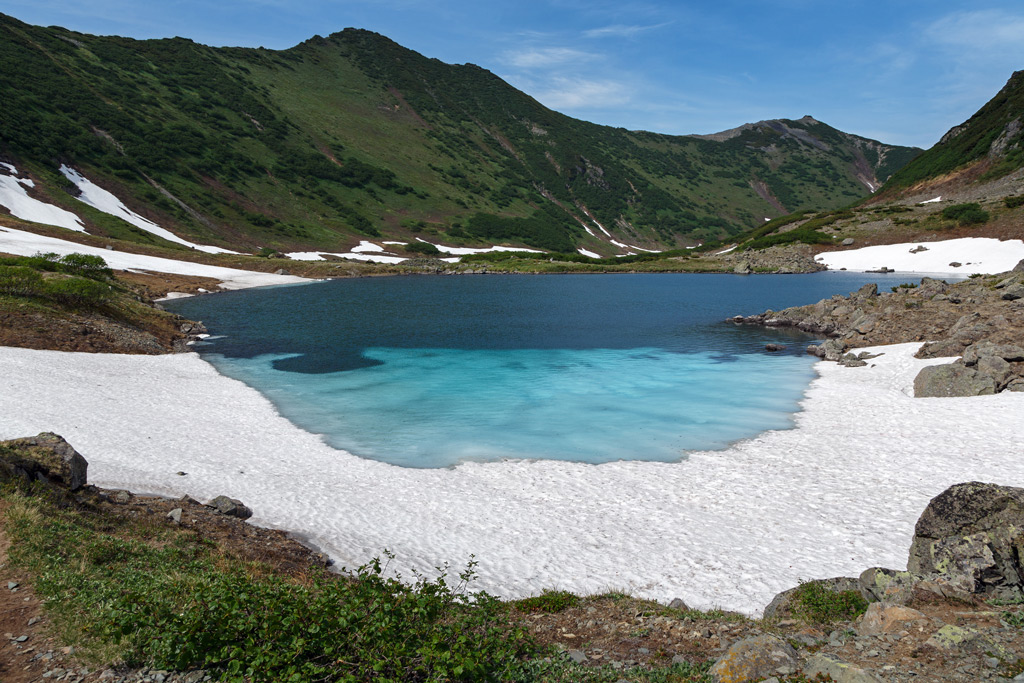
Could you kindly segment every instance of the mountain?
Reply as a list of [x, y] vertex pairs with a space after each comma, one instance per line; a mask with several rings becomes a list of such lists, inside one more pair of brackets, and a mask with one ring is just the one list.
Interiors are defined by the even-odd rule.
[[1016, 71], [999, 93], [967, 121], [949, 130], [938, 143], [892, 175], [878, 198], [882, 200], [899, 196], [941, 189], [959, 189], [966, 185], [983, 184], [1002, 178], [1024, 166], [1024, 71]]
[[[887, 145], [842, 132], [813, 119], [763, 121], [712, 136], [670, 136], [586, 123], [552, 111], [479, 66], [446, 64], [415, 53], [375, 33], [351, 28], [324, 38], [318, 36], [287, 50], [211, 48], [180, 38], [148, 41], [86, 35], [57, 27], [40, 28], [0, 14], [0, 159], [30, 175], [33, 195], [72, 210], [79, 189], [62, 165], [114, 194], [133, 211], [188, 240], [249, 251], [259, 248], [336, 251], [370, 235], [408, 242], [420, 236], [454, 245], [509, 243], [565, 252], [582, 248], [606, 256], [638, 248], [663, 249], [728, 237], [763, 224], [765, 219], [802, 210], [838, 208], [864, 198], [921, 150]], [[82, 214], [88, 232], [169, 246], [173, 243], [105, 214]]]

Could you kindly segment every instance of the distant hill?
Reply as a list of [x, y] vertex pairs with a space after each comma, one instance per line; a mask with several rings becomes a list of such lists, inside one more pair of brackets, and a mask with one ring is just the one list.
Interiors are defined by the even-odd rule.
[[884, 199], [921, 191], [942, 185], [958, 188], [966, 184], [978, 184], [1000, 179], [1024, 166], [1024, 71], [1016, 71], [999, 93], [967, 121], [949, 130], [937, 144], [894, 173], [878, 198]]
[[[843, 133], [811, 118], [759, 122], [714, 136], [670, 136], [590, 124], [554, 112], [477, 65], [448, 65], [420, 55], [372, 32], [348, 29], [325, 38], [317, 36], [288, 50], [209, 48], [181, 38], [147, 41], [86, 35], [56, 27], [40, 28], [0, 14], [0, 157], [35, 180], [34, 195], [71, 209], [77, 189], [58, 169], [65, 164], [117, 195], [130, 209], [194, 242], [238, 249], [338, 250], [371, 235], [407, 242], [420, 236], [454, 245], [506, 243], [562, 251], [586, 250], [608, 256], [640, 248], [663, 250], [731, 236], [764, 224], [765, 219], [804, 210], [835, 209], [865, 197], [920, 152]], [[115, 218], [83, 215], [89, 232], [182, 248]]]

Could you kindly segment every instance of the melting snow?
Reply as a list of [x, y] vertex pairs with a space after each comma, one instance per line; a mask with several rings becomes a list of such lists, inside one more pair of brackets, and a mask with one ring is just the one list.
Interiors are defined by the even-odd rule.
[[413, 569], [429, 574], [445, 560], [459, 568], [475, 553], [482, 588], [502, 596], [523, 596], [553, 587], [585, 593], [617, 589], [666, 602], [676, 596], [699, 608], [718, 606], [756, 615], [776, 593], [806, 578], [855, 575], [870, 565], [903, 569], [915, 521], [930, 499], [955, 482], [978, 480], [1024, 486], [1024, 394], [940, 399], [912, 399], [912, 379], [922, 366], [945, 361], [913, 359], [918, 343], [878, 348], [885, 353], [863, 369], [820, 362], [792, 430], [770, 431], [720, 452], [696, 452], [680, 463], [619, 462], [596, 466], [554, 461], [509, 461], [430, 470], [406, 469], [362, 459], [332, 448], [280, 417], [266, 398], [243, 384], [223, 376], [195, 355], [123, 356], [0, 348], [0, 439], [52, 430], [63, 435], [90, 461], [90, 480], [98, 485], [205, 499], [221, 494], [241, 498], [256, 511], [254, 522], [305, 534], [344, 566], [356, 566], [389, 549], [398, 555], [393, 567], [408, 577]]
[[457, 255], [466, 255], [495, 252], [516, 252], [545, 253], [541, 250], [520, 247], [514, 247], [494, 246], [486, 248], [467, 248], [453, 247], [431, 243], [421, 238], [417, 238], [417, 241], [433, 245], [441, 252]]
[[34, 187], [34, 183], [29, 179], [17, 179], [18, 171], [12, 164], [1, 164], [12, 175], [0, 175], [0, 205], [4, 206], [13, 216], [23, 220], [60, 227], [79, 232], [85, 231], [82, 221], [78, 216], [71, 212], [29, 196], [26, 191], [26, 187]]
[[[1024, 256], [1024, 240], [1001, 241], [993, 238], [960, 238], [935, 242], [907, 243], [866, 247], [851, 250], [826, 252], [815, 256], [817, 260], [833, 270], [844, 268], [851, 271], [877, 270], [884, 267], [900, 272], [958, 276], [964, 276], [976, 273], [992, 274], [1011, 270]], [[924, 246], [928, 250], [910, 253], [919, 246]], [[963, 264], [959, 267], [951, 266], [954, 262]]]
[[239, 253], [230, 250], [212, 246], [196, 244], [179, 237], [170, 231], [141, 216], [127, 208], [115, 195], [91, 182], [78, 172], [66, 165], [62, 165], [60, 171], [78, 187], [81, 192], [79, 200], [103, 212], [121, 219], [145, 231], [172, 242], [193, 248], [208, 253]]
[[932, 199], [919, 202], [922, 204], [927, 204], [940, 202], [942, 199], [941, 195]]
[[222, 267], [104, 249], [8, 228], [0, 228], [0, 251], [20, 255], [31, 255], [41, 252], [52, 252], [60, 254], [81, 253], [101, 256], [113, 269], [126, 270], [139, 270], [217, 278], [225, 289], [240, 289], [249, 287], [306, 282], [311, 281], [303, 278]]
[[602, 258], [599, 254], [586, 250], [587, 249], [578, 248], [577, 251], [581, 254], [588, 257], [593, 258]]

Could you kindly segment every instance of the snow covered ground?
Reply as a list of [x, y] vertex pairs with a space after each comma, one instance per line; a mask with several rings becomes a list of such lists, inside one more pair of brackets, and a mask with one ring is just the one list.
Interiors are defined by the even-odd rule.
[[208, 253], [239, 253], [230, 250], [212, 246], [196, 244], [179, 237], [170, 231], [143, 217], [127, 208], [115, 195], [97, 185], [72, 168], [62, 164], [61, 169], [62, 174], [76, 185], [81, 193], [78, 200], [103, 212], [121, 219], [145, 231], [172, 242], [193, 248]]
[[0, 162], [0, 168], [8, 174], [0, 173], [0, 206], [4, 207], [14, 216], [23, 220], [61, 227], [78, 232], [84, 232], [84, 227], [80, 218], [71, 212], [28, 196], [26, 188], [34, 187], [33, 180], [26, 178], [18, 178], [18, 170], [12, 165]]
[[873, 564], [903, 569], [915, 521], [930, 499], [955, 482], [977, 480], [1024, 486], [1024, 394], [942, 399], [912, 399], [912, 379], [922, 366], [943, 361], [913, 359], [916, 343], [880, 348], [885, 353], [863, 369], [819, 362], [819, 377], [809, 387], [794, 429], [768, 432], [723, 451], [692, 453], [680, 463], [621, 462], [596, 466], [552, 461], [510, 461], [437, 470], [402, 469], [337, 451], [282, 418], [262, 394], [220, 374], [196, 355], [122, 356], [0, 348], [0, 439], [53, 431], [65, 436], [90, 461], [89, 479], [99, 485], [178, 496], [187, 493], [204, 500], [221, 493], [240, 498], [255, 510], [254, 523], [304, 533], [343, 565], [353, 567], [388, 549], [397, 554], [396, 568], [408, 577], [410, 568], [425, 572], [446, 561], [460, 568], [473, 553], [479, 561], [480, 587], [503, 596], [523, 596], [549, 587], [589, 592], [617, 589], [664, 601], [679, 597], [696, 607], [718, 606], [757, 614], [776, 593], [804, 579], [856, 574]]
[[306, 282], [311, 280], [294, 276], [280, 275], [222, 267], [104, 249], [14, 229], [0, 227], [0, 252], [27, 256], [42, 252], [52, 252], [60, 254], [77, 253], [90, 254], [102, 257], [111, 268], [122, 270], [139, 270], [216, 278], [222, 281], [223, 289], [240, 289], [249, 287]]
[[865, 247], [864, 248], [818, 254], [815, 258], [832, 270], [869, 271], [886, 267], [898, 272], [964, 277], [976, 273], [990, 274], [1008, 271], [1024, 258], [1024, 240], [1001, 241], [993, 238], [960, 238], [934, 242], [906, 243]]

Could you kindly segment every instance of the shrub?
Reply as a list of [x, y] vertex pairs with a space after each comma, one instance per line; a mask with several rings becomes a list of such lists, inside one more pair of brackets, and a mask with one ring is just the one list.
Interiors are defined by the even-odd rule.
[[404, 246], [405, 251], [413, 253], [418, 253], [428, 255], [436, 255], [441, 253], [439, 249], [433, 244], [425, 242], [416, 241], [408, 243]]
[[1016, 208], [1024, 205], [1024, 195], [1017, 196], [1012, 196], [1004, 198], [1004, 203], [1007, 208]]
[[39, 272], [28, 267], [22, 266], [0, 266], [0, 294], [20, 297], [39, 296], [44, 288], [43, 279]]
[[45, 294], [56, 301], [63, 304], [76, 307], [87, 306], [97, 306], [107, 303], [112, 297], [113, 291], [109, 285], [94, 280], [77, 277], [61, 277], [57, 276], [52, 279], [45, 281]]
[[580, 600], [575, 594], [565, 591], [544, 590], [541, 595], [514, 601], [513, 606], [524, 612], [532, 612], [555, 613], [576, 605]]
[[853, 619], [866, 611], [868, 603], [858, 591], [832, 591], [820, 582], [807, 582], [800, 585], [791, 598], [794, 615], [815, 623], [829, 623]]
[[973, 202], [971, 203], [964, 203], [950, 206], [943, 209], [942, 214], [943, 218], [956, 221], [958, 225], [963, 226], [981, 224], [987, 222], [990, 217], [989, 213], [983, 210], [979, 204]]
[[902, 289], [910, 289], [917, 288], [919, 284], [911, 283], [904, 283], [890, 287], [892, 292], [897, 292]]

